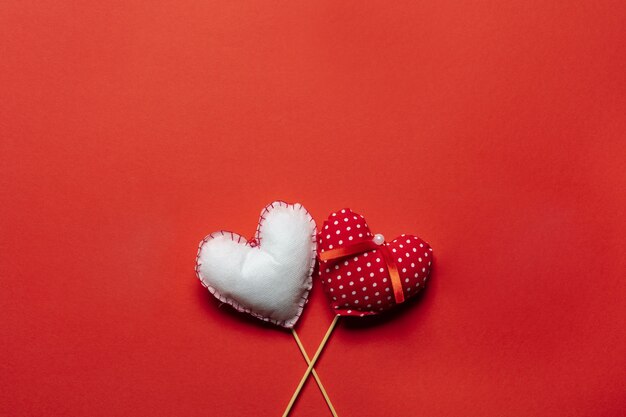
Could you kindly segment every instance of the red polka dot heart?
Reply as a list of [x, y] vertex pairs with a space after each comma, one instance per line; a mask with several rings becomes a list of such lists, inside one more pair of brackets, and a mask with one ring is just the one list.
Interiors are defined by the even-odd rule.
[[404, 234], [390, 242], [385, 242], [383, 236], [372, 234], [363, 216], [353, 212], [348, 208], [331, 214], [324, 223], [318, 234], [319, 275], [326, 293], [336, 314], [344, 316], [362, 316], [376, 314], [386, 310], [417, 294], [423, 287], [430, 273], [433, 260], [432, 249], [426, 242], [416, 236]]

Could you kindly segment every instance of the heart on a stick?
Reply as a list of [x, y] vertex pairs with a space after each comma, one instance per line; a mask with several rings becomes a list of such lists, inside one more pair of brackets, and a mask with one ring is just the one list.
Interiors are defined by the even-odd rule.
[[363, 316], [377, 314], [393, 307], [416, 295], [424, 286], [429, 276], [433, 260], [432, 249], [430, 245], [417, 236], [404, 234], [390, 242], [385, 242], [382, 235], [372, 235], [364, 217], [347, 209], [343, 209], [330, 215], [318, 233], [319, 276], [335, 313], [344, 316]]
[[217, 231], [204, 238], [200, 243], [196, 261], [196, 274], [204, 286], [218, 299], [233, 306], [236, 310], [248, 313], [263, 320], [289, 328], [293, 327], [300, 316], [312, 285], [312, 273], [315, 265], [316, 251], [316, 225], [308, 211], [300, 204], [289, 204], [279, 200], [268, 205], [262, 210], [254, 238], [248, 240], [240, 235], [229, 231]]

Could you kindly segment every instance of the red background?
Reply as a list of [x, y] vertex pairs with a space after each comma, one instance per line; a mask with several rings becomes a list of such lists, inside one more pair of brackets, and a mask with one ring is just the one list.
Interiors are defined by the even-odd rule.
[[[221, 308], [193, 275], [197, 243], [209, 232], [225, 227], [252, 236], [260, 209], [274, 199], [302, 202], [320, 223], [330, 211], [348, 206], [365, 215], [373, 230], [391, 238], [403, 232], [418, 234], [433, 245], [437, 261], [434, 276], [422, 298], [396, 314], [366, 323], [341, 322], [317, 368], [340, 416], [621, 416], [626, 408], [625, 165], [626, 101], [626, 3], [622, 1], [301, 1], [279, 2], [239, 1], [3, 1], [0, 10], [0, 416], [126, 416], [280, 415], [306, 366], [289, 334]], [[311, 356], [330, 321], [331, 313], [318, 285], [298, 328]], [[324, 402], [311, 379], [294, 410], [294, 416], [327, 416]]]

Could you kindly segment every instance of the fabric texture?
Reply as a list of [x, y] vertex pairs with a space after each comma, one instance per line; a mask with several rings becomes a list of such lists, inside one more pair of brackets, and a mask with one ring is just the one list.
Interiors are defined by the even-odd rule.
[[[320, 262], [318, 273], [335, 314], [346, 316], [361, 316], [377, 314], [397, 305], [387, 263], [385, 257], [395, 264], [398, 272], [405, 301], [416, 294], [424, 287], [429, 276], [433, 262], [432, 247], [417, 236], [404, 234], [390, 242], [385, 242], [373, 249], [330, 260]], [[336, 251], [341, 248], [348, 249], [362, 242], [374, 240], [374, 236], [371, 232], [364, 217], [347, 208], [331, 214], [324, 223], [318, 234], [318, 250], [320, 255], [326, 251]]]
[[279, 200], [268, 205], [262, 210], [256, 233], [253, 239], [247, 240], [240, 235], [227, 231], [220, 231], [210, 234], [200, 242], [196, 263], [196, 274], [204, 286], [218, 299], [229, 304], [239, 311], [248, 313], [263, 320], [289, 328], [293, 327], [300, 316], [312, 285], [312, 275], [315, 264], [316, 250], [316, 225], [308, 211], [300, 204], [289, 204]]

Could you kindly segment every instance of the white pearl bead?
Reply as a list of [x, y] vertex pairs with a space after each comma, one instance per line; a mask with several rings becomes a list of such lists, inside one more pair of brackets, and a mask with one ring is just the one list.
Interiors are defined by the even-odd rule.
[[376, 234], [373, 239], [374, 243], [378, 245], [382, 245], [384, 243], [385, 239], [383, 235], [381, 234]]

